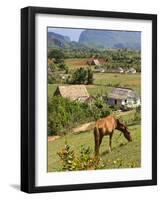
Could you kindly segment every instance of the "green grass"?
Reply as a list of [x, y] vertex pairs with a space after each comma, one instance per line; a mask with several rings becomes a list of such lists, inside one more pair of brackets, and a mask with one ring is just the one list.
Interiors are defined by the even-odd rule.
[[[104, 169], [123, 168], [140, 167], [141, 165], [141, 128], [139, 124], [137, 125], [133, 125], [129, 126], [129, 129], [131, 133], [133, 141], [129, 143], [124, 137], [122, 133], [121, 136], [119, 131], [115, 130], [113, 137], [112, 146], [112, 152], [108, 153], [108, 147], [109, 137], [107, 136], [104, 137], [100, 148], [100, 152], [101, 158], [104, 164]], [[88, 131], [90, 132], [86, 132], [77, 134], [69, 134], [65, 136], [63, 136], [54, 141], [52, 141], [48, 142], [48, 172], [57, 171], [59, 171], [61, 166], [61, 162], [59, 157], [57, 154], [57, 152], [61, 151], [65, 144], [66, 140], [68, 144], [72, 146], [77, 155], [80, 149], [81, 145], [85, 145], [90, 147], [91, 149], [91, 156], [95, 155], [94, 154], [94, 142], [93, 131]]]
[[58, 85], [59, 84], [48, 84], [48, 97], [54, 96], [53, 95], [54, 93]]
[[[113, 87], [126, 87], [134, 89], [137, 93], [139, 95], [140, 95], [141, 89], [140, 85], [141, 83], [141, 74], [137, 73], [138, 74], [125, 74], [107, 73], [95, 73], [94, 76], [94, 81], [93, 85], [86, 85], [88, 91], [90, 95], [98, 95], [96, 94], [106, 95], [111, 91]], [[52, 96], [58, 84], [48, 84], [48, 96]]]
[[87, 86], [87, 89], [90, 91], [88, 92], [94, 94], [100, 91], [101, 93], [105, 93], [105, 94], [111, 91], [112, 87], [125, 87], [134, 89], [140, 96], [140, 94], [141, 86], [140, 88], [141, 82], [141, 75], [140, 73], [134, 74], [128, 74], [110, 73], [95, 73], [94, 76], [94, 86]]

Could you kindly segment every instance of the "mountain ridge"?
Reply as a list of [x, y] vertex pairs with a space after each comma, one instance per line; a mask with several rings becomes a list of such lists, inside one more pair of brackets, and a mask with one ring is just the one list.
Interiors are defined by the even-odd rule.
[[97, 30], [84, 30], [80, 35], [79, 39], [79, 43], [85, 44], [91, 47], [102, 48], [122, 48], [137, 49], [141, 49], [141, 36], [140, 32], [119, 31], [111, 31]]
[[127, 48], [128, 49], [140, 50], [141, 48], [141, 36], [140, 32], [119, 31], [117, 31], [105, 30], [107, 31], [101, 30], [85, 30], [80, 34], [79, 41], [77, 42], [75, 41], [71, 41], [70, 37], [59, 34], [52, 32], [48, 32], [48, 47], [51, 48], [91, 48], [106, 49], [110, 48], [115, 49]]

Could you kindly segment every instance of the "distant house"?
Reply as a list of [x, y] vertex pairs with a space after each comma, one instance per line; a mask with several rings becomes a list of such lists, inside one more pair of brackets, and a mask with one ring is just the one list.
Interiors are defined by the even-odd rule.
[[87, 63], [87, 64], [92, 65], [99, 66], [100, 64], [99, 60], [97, 59], [90, 59], [92, 60], [88, 60]]
[[115, 73], [124, 73], [124, 71], [122, 67], [118, 67], [110, 69], [110, 72]]
[[124, 71], [122, 67], [118, 67], [118, 72], [120, 73], [124, 73]]
[[131, 68], [126, 71], [126, 73], [136, 74], [134, 73], [136, 73], [136, 69], [135, 69], [131, 67]]
[[127, 106], [125, 107], [129, 108], [134, 108], [140, 106], [141, 102], [139, 95], [138, 97], [137, 95], [134, 90], [133, 90], [129, 88], [125, 88], [117, 87], [119, 88], [115, 88], [111, 91], [112, 92], [108, 94], [107, 101], [108, 104], [113, 106], [115, 105], [119, 105], [121, 107]]
[[87, 90], [85, 86], [86, 85], [64, 85], [62, 86], [58, 86], [54, 94], [54, 96], [61, 96], [65, 98], [68, 98], [73, 101], [77, 100], [83, 102], [84, 102], [89, 99], [90, 95], [89, 95]]

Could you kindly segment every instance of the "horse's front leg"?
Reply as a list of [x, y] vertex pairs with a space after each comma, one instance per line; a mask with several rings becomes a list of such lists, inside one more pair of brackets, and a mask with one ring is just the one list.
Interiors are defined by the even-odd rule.
[[109, 136], [109, 152], [111, 152], [112, 148], [112, 140], [113, 132], [111, 132], [111, 134]]

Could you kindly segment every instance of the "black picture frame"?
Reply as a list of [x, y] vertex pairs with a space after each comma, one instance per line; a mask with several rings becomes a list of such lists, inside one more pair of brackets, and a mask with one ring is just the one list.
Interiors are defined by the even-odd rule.
[[[47, 192], [53, 192], [73, 190], [98, 189], [124, 187], [138, 186], [157, 185], [157, 15], [151, 14], [129, 13], [104, 11], [88, 10], [65, 9], [57, 8], [33, 7], [28, 7], [21, 9], [21, 190], [28, 193]], [[35, 85], [35, 22], [35, 14], [56, 14], [78, 16], [102, 17], [127, 19], [152, 20], [152, 179], [148, 180], [129, 181], [113, 182], [109, 182], [82, 184], [69, 185], [49, 186], [43, 186], [39, 187], [35, 186], [35, 171], [36, 173], [35, 164], [35, 94], [36, 90]]]

